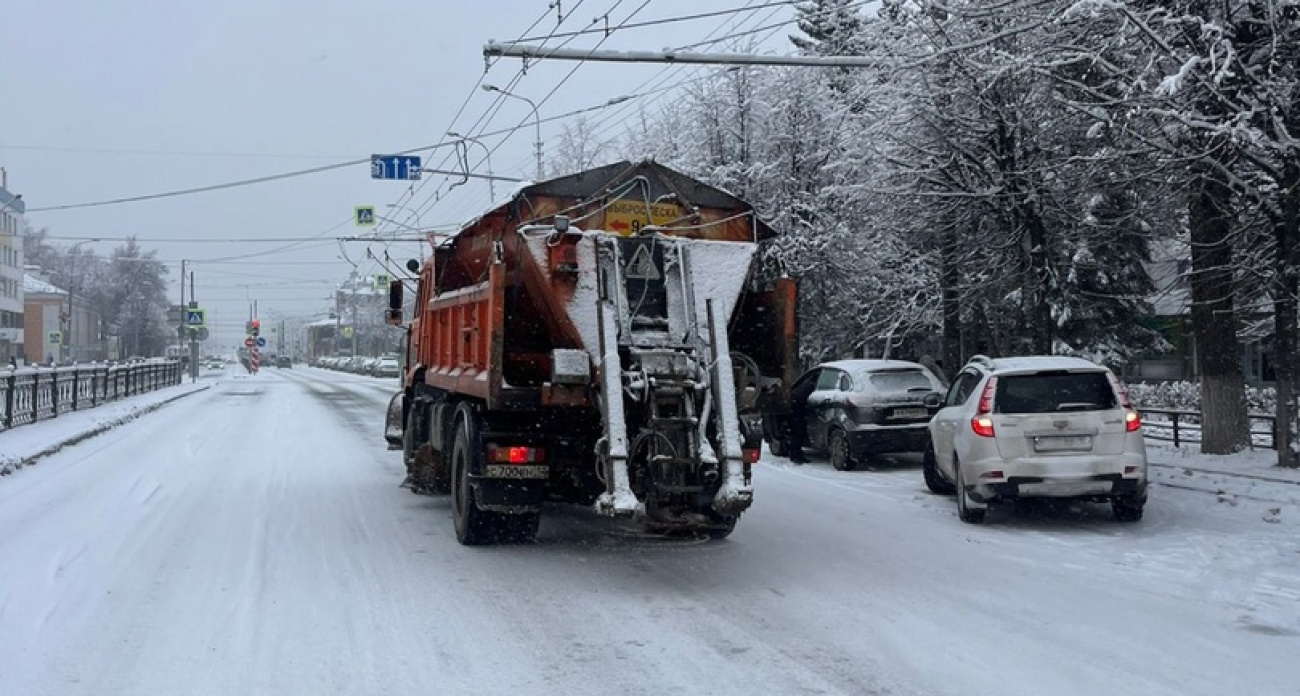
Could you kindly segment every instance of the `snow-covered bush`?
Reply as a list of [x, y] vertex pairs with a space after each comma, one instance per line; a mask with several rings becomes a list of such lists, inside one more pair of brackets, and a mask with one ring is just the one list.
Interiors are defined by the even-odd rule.
[[[1133, 403], [1140, 408], [1200, 411], [1200, 387], [1197, 381], [1170, 381], [1155, 383], [1137, 383], [1125, 385]], [[1254, 414], [1273, 414], [1276, 407], [1276, 399], [1275, 390], [1271, 387], [1246, 386], [1247, 412]]]

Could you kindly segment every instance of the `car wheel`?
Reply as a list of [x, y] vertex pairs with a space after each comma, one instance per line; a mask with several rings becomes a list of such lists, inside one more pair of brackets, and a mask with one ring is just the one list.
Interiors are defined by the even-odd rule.
[[770, 453], [774, 456], [779, 457], [785, 457], [788, 451], [783, 440], [775, 439], [777, 440], [770, 440], [767, 442]]
[[953, 484], [944, 479], [937, 466], [937, 458], [932, 443], [927, 445], [923, 457], [922, 466], [924, 479], [927, 487], [932, 493], [939, 495], [951, 495], [955, 490]]
[[961, 467], [959, 462], [954, 459], [954, 467], [956, 471], [956, 491], [958, 514], [960, 520], [970, 524], [978, 524], [984, 521], [986, 509], [971, 507], [971, 502], [967, 492]]
[[1140, 521], [1143, 516], [1145, 500], [1138, 500], [1132, 497], [1126, 496], [1119, 498], [1114, 498], [1111, 502], [1113, 516], [1119, 522], [1129, 523]]
[[852, 457], [847, 437], [843, 431], [837, 429], [830, 432], [828, 440], [828, 453], [833, 468], [840, 471], [852, 471], [855, 467], [855, 463]]

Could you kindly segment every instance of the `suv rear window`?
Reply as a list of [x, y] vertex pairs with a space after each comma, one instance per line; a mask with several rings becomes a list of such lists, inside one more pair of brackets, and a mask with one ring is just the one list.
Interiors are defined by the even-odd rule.
[[877, 391], [885, 393], [901, 393], [916, 390], [934, 391], [934, 387], [930, 381], [920, 370], [907, 370], [905, 371], [875, 372], [870, 374], [869, 378], [871, 386]]
[[1045, 373], [999, 377], [994, 403], [995, 411], [1001, 413], [1045, 413], [1067, 411], [1087, 411], [1108, 410], [1118, 407], [1117, 398], [1104, 372], [1085, 372], [1081, 373]]

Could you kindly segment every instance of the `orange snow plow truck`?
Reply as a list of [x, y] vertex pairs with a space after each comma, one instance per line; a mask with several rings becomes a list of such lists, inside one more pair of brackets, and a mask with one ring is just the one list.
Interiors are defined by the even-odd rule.
[[385, 434], [391, 449], [402, 449], [408, 473], [407, 486], [421, 494], [450, 495], [457, 539], [464, 544], [530, 540], [536, 535], [542, 506], [549, 501], [588, 505], [602, 515], [639, 517], [652, 529], [725, 538], [752, 502], [751, 466], [759, 457], [762, 430], [750, 421], [769, 401], [782, 402], [794, 376], [796, 283], [786, 278], [760, 279], [753, 268], [760, 245], [775, 234], [744, 201], [655, 163], [619, 163], [529, 185], [434, 247], [430, 258], [406, 264], [418, 276], [413, 307], [403, 309], [403, 281], [391, 283], [387, 322], [408, 328], [403, 390], [389, 403]]

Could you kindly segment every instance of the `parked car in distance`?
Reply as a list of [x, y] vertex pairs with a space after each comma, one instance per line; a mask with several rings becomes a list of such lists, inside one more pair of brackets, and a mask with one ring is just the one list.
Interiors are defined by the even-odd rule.
[[959, 518], [968, 523], [981, 523], [990, 504], [1040, 497], [1069, 498], [1109, 502], [1115, 519], [1126, 523], [1141, 520], [1147, 496], [1147, 460], [1139, 413], [1133, 409], [1121, 383], [1109, 369], [1079, 358], [1044, 356], [993, 359], [977, 355], [958, 373], [943, 400], [932, 398], [932, 405], [942, 406], [929, 425], [931, 444], [922, 460], [926, 486], [937, 494], [956, 494]]
[[398, 377], [401, 373], [401, 366], [396, 358], [388, 357], [382, 357], [377, 360], [372, 370], [372, 374], [377, 377]]
[[275, 363], [277, 368], [292, 368], [292, 360], [290, 356], [280, 355], [282, 356], [277, 357]]
[[787, 414], [775, 414], [764, 417], [764, 435], [773, 453], [779, 456], [787, 452], [795, 428], [803, 428], [804, 442], [811, 449], [826, 452], [835, 470], [851, 470], [876, 454], [903, 452], [924, 452], [928, 438], [927, 425], [937, 406], [926, 406], [926, 395], [939, 396], [943, 391], [942, 382], [921, 364], [901, 360], [861, 359], [825, 363], [805, 373], [793, 385], [792, 394], [808, 394], [805, 407], [801, 409], [792, 404]]

